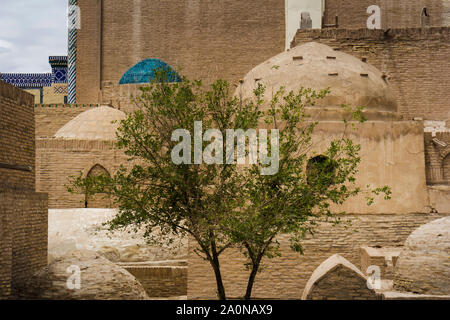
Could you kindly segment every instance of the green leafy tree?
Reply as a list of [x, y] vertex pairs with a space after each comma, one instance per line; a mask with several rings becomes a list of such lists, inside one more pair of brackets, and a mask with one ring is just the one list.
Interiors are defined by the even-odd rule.
[[[117, 137], [117, 146], [125, 152], [132, 164], [129, 170], [123, 164], [114, 176], [108, 179], [97, 180], [96, 191], [111, 195], [119, 207], [119, 214], [109, 223], [111, 230], [133, 226], [146, 228], [145, 236], [149, 242], [171, 241], [172, 237], [163, 237], [167, 235], [190, 236], [197, 242], [199, 249], [195, 251], [209, 262], [213, 268], [217, 284], [217, 294], [220, 299], [226, 299], [225, 289], [221, 279], [219, 255], [232, 244], [230, 240], [222, 230], [231, 212], [235, 211], [242, 205], [244, 195], [238, 192], [243, 182], [243, 176], [237, 169], [237, 165], [174, 164], [170, 153], [179, 142], [172, 140], [172, 133], [179, 128], [194, 133], [194, 121], [202, 121], [203, 130], [210, 128], [219, 128], [223, 131], [229, 128], [241, 128], [245, 130], [256, 126], [257, 114], [257, 106], [252, 103], [241, 105], [237, 99], [230, 99], [229, 85], [225, 82], [217, 81], [208, 92], [201, 89], [201, 82], [184, 80], [178, 83], [168, 83], [164, 72], [157, 72], [157, 81], [142, 89], [141, 95], [134, 100], [138, 110], [121, 122]], [[90, 183], [81, 178], [73, 181], [72, 190]], [[193, 151], [187, 155], [194, 160]], [[156, 237], [154, 230], [160, 231]]]
[[84, 207], [86, 208], [88, 207], [88, 203], [91, 197], [99, 193], [99, 188], [102, 184], [102, 182], [108, 177], [94, 176], [89, 176], [84, 177], [82, 172], [80, 172], [79, 176], [70, 176], [68, 180], [68, 184], [66, 186], [68, 192], [75, 194], [80, 194], [84, 195]]
[[281, 233], [290, 235], [291, 249], [303, 254], [301, 242], [306, 234], [313, 234], [319, 222], [329, 221], [335, 224], [339, 223], [344, 212], [333, 212], [332, 205], [341, 205], [349, 198], [364, 191], [369, 205], [374, 201], [373, 196], [384, 192], [385, 199], [390, 199], [390, 190], [387, 186], [371, 190], [370, 186], [362, 191], [356, 184], [356, 175], [358, 171], [360, 145], [354, 144], [351, 139], [346, 138], [346, 131], [357, 122], [365, 122], [361, 107], [354, 109], [346, 105], [342, 106], [343, 114], [348, 114], [349, 119], [343, 119], [344, 127], [341, 137], [331, 141], [327, 149], [320, 155], [312, 157], [314, 146], [312, 135], [318, 122], [313, 121], [308, 115], [307, 107], [314, 106], [315, 102], [328, 94], [328, 89], [317, 92], [303, 87], [296, 93], [292, 92], [286, 93], [282, 87], [267, 103], [267, 109], [262, 116], [267, 126], [279, 130], [279, 171], [273, 175], [260, 175], [261, 163], [252, 166], [247, 172], [246, 183], [242, 190], [248, 200], [238, 213], [231, 218], [230, 231], [229, 235], [235, 245], [241, 248], [248, 259], [246, 266], [250, 270], [245, 297], [250, 300], [255, 279], [264, 258], [272, 258], [280, 255], [278, 237]]
[[[253, 99], [240, 100], [232, 96], [228, 82], [219, 80], [206, 89], [200, 81], [190, 81], [184, 78], [179, 83], [168, 83], [165, 72], [157, 72], [156, 81], [141, 89], [141, 95], [133, 100], [138, 109], [121, 122], [117, 136], [117, 146], [129, 156], [129, 165], [121, 167], [113, 176], [96, 179], [94, 190], [112, 196], [119, 208], [119, 214], [108, 224], [112, 230], [130, 226], [146, 228], [145, 236], [149, 242], [171, 241], [172, 237], [164, 237], [164, 235], [190, 236], [197, 244], [196, 253], [210, 263], [215, 275], [218, 299], [227, 299], [221, 275], [220, 256], [227, 248], [233, 246], [241, 249], [247, 257], [250, 274], [245, 298], [250, 299], [253, 285], [263, 259], [279, 255], [277, 236], [284, 233], [291, 234], [292, 249], [301, 252], [301, 238], [308, 232], [312, 232], [318, 220], [335, 216], [330, 208], [331, 203], [341, 204], [349, 197], [360, 192], [359, 188], [353, 187], [359, 161], [359, 148], [343, 135], [342, 139], [333, 141], [321, 160], [308, 163], [308, 156], [312, 148], [312, 134], [317, 123], [309, 120], [305, 108], [326, 95], [328, 90], [317, 92], [307, 89], [285, 94], [282, 88], [270, 101], [264, 101], [264, 87], [260, 86], [255, 90]], [[179, 139], [173, 139], [173, 134], [178, 128], [194, 135], [195, 121], [201, 121], [203, 132], [215, 128], [225, 137], [228, 129], [256, 129], [262, 125], [279, 131], [279, 167], [277, 173], [270, 175], [261, 175], [261, 169], [268, 167], [259, 161], [255, 164], [245, 166], [230, 162], [215, 149], [210, 155], [223, 161], [208, 164], [196, 162], [194, 139], [189, 140], [190, 148], [178, 150]], [[175, 164], [172, 157], [172, 151], [177, 149], [187, 162]], [[83, 178], [72, 180], [72, 190], [84, 185]], [[361, 118], [361, 108], [351, 112], [353, 120]], [[222, 145], [222, 150], [226, 149], [226, 140], [212, 141]], [[202, 141], [202, 150], [211, 146], [210, 142]], [[389, 192], [388, 188], [376, 192]], [[160, 230], [156, 237], [155, 230]]]

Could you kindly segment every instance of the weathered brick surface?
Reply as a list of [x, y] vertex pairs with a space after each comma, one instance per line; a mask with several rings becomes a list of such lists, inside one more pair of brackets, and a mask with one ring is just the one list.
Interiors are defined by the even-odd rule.
[[[403, 215], [387, 214], [377, 215], [372, 214], [342, 217], [345, 220], [350, 219], [353, 224], [348, 228], [344, 223], [334, 227], [329, 224], [322, 224], [313, 237], [311, 236], [304, 240], [304, 257], [291, 251], [286, 236], [280, 237], [282, 257], [266, 260], [263, 272], [257, 275], [253, 293], [254, 298], [299, 299], [308, 280], [313, 272], [321, 263], [332, 255], [338, 253], [359, 268], [361, 267], [360, 246], [402, 246], [407, 237], [413, 230], [429, 221], [439, 218], [441, 216], [425, 214], [407, 214]], [[215, 292], [216, 288], [215, 279], [210, 265], [199, 257], [193, 251], [196, 242], [189, 240], [188, 276], [188, 299], [211, 298], [216, 298]], [[248, 276], [248, 272], [244, 268], [245, 257], [235, 250], [231, 249], [224, 252], [220, 259], [223, 277], [228, 297], [240, 297], [244, 295]]]
[[36, 105], [34, 110], [35, 114], [36, 130], [36, 138], [48, 137], [52, 137], [56, 132], [68, 122], [74, 118], [81, 113], [88, 110], [99, 106], [96, 104], [77, 105], [77, 104], [72, 105], [56, 104], [45, 104], [41, 105]]
[[245, 74], [254, 66], [284, 50], [285, 42], [285, 0], [250, 0], [244, 1], [224, 0], [220, 1], [200, 0], [187, 1], [183, 0], [156, 0], [152, 1], [136, 0], [119, 1], [113, 0], [104, 0], [100, 16], [99, 11], [99, 0], [78, 0], [82, 13], [82, 26], [78, 33], [77, 86], [77, 103], [92, 103], [100, 101], [96, 95], [99, 89], [99, 80], [102, 86], [110, 83], [117, 84], [124, 73], [135, 64], [145, 58], [160, 58], [189, 77], [199, 77], [206, 80], [219, 77], [234, 81]]
[[371, 266], [378, 266], [380, 269], [380, 275], [383, 280], [392, 280], [393, 276], [394, 268], [399, 256], [401, 249], [400, 247], [389, 247], [385, 248], [377, 247], [361, 247], [360, 253], [361, 255], [361, 271], [366, 275], [368, 275], [368, 268]]
[[[11, 292], [11, 286], [12, 278], [11, 270], [13, 262], [12, 259], [12, 243], [11, 216], [10, 214], [6, 214], [0, 211], [0, 299], [6, 298], [10, 296]], [[0, 198], [4, 197], [4, 193], [0, 193]]]
[[[20, 298], [28, 299], [51, 300], [147, 300], [148, 298], [143, 287], [131, 274], [121, 267], [109, 261], [97, 253], [86, 250], [75, 250], [67, 254], [52, 261], [49, 265], [35, 273], [34, 276], [27, 281], [27, 288], [20, 293]], [[79, 289], [70, 289], [67, 285], [67, 280], [70, 275], [67, 270], [74, 266], [79, 268], [80, 281], [80, 285]]]
[[142, 94], [141, 88], [146, 86], [139, 84], [123, 84], [121, 85], [117, 84], [109, 83], [103, 86], [101, 103], [104, 104], [112, 105], [116, 108], [125, 112], [133, 112], [137, 110], [136, 104], [134, 102], [134, 98], [140, 97]]
[[143, 286], [149, 297], [161, 297], [182, 296], [187, 294], [187, 267], [177, 266], [149, 266], [129, 267], [125, 266], [124, 268], [134, 276]]
[[359, 28], [366, 27], [367, 20], [370, 15], [366, 13], [368, 7], [372, 5], [379, 5], [381, 12], [382, 28], [417, 27], [421, 27], [421, 16], [422, 10], [425, 6], [430, 16], [430, 26], [443, 26], [447, 22], [444, 14], [445, 0], [376, 0], [326, 0], [324, 19], [325, 24], [334, 24], [335, 20], [335, 16], [339, 16], [339, 28]]
[[[97, 163], [105, 168], [110, 175], [114, 174], [121, 164], [127, 164], [127, 158], [121, 150], [114, 149], [111, 142], [97, 140], [99, 141], [51, 139], [37, 139], [37, 149], [36, 164], [38, 173], [36, 182], [37, 190], [41, 192], [47, 192], [49, 195], [49, 208], [83, 208], [85, 199], [83, 194], [72, 194], [67, 191], [66, 185], [68, 184], [70, 176], [78, 176], [82, 171], [85, 176]], [[111, 206], [111, 200], [96, 196], [91, 204], [97, 207], [107, 208]]]
[[[235, 82], [256, 65], [282, 51], [285, 35], [285, 0], [218, 1], [196, 0], [187, 2], [183, 0], [167, 1], [163, 0], [151, 1], [136, 0], [118, 1], [80, 0], [79, 4], [83, 12], [82, 27], [78, 34], [78, 54], [77, 67], [78, 85], [77, 98], [79, 103], [90, 103], [108, 100], [112, 91], [106, 89], [117, 85], [124, 72], [141, 60], [147, 58], [159, 58], [176, 68], [189, 77], [200, 77], [206, 80], [221, 77]], [[325, 6], [324, 24], [334, 23], [335, 15], [339, 16], [340, 28], [365, 28], [368, 15], [366, 11], [368, 6], [375, 4], [381, 6], [382, 18], [382, 28], [417, 28], [421, 26], [421, 8], [426, 7], [430, 16], [430, 25], [437, 27], [449, 25], [450, 4], [443, 0], [380, 0], [375, 2], [368, 0], [327, 0]], [[429, 59], [430, 56], [421, 57], [416, 54], [417, 59], [406, 66], [415, 68], [419, 74], [430, 69], [423, 61], [443, 62], [448, 53], [439, 53], [426, 42], [400, 43], [396, 45], [409, 54], [418, 47], [426, 47], [429, 53], [436, 54], [436, 59]], [[394, 64], [405, 65], [402, 51], [398, 55], [385, 57], [386, 61]], [[408, 80], [419, 89], [422, 81], [414, 81], [419, 77], [412, 77]]]
[[[10, 242], [1, 242], [0, 251], [7, 250], [11, 250], [11, 262], [9, 270], [11, 276], [11, 294], [14, 296], [23, 289], [26, 281], [32, 274], [47, 264], [47, 235], [48, 233], [47, 194], [28, 192], [21, 192], [17, 193], [0, 193], [0, 215], [6, 223], [1, 225], [0, 228], [5, 229], [5, 235]], [[2, 270], [8, 270], [8, 265], [1, 267]], [[9, 260], [4, 260], [7, 264]]]
[[422, 226], [416, 230], [407, 238], [404, 248], [399, 256], [395, 271], [394, 282], [394, 287], [396, 291], [403, 291], [421, 294], [442, 295], [450, 295], [450, 217], [445, 217], [431, 222]]
[[33, 169], [30, 171], [23, 171], [0, 168], [0, 191], [8, 189], [34, 190], [35, 186], [34, 176], [35, 174], [35, 148], [33, 99], [32, 95], [2, 81], [0, 81], [0, 163], [11, 165], [29, 166]]
[[47, 194], [35, 193], [35, 129], [33, 99], [32, 95], [10, 85], [0, 81], [0, 162], [9, 165], [30, 166], [32, 171], [24, 170], [0, 169], [0, 298], [14, 297], [23, 287], [25, 281], [37, 270], [47, 264]]
[[[78, 0], [77, 3], [81, 10], [81, 27], [77, 32], [77, 50], [76, 73], [77, 82], [76, 103], [95, 103], [99, 101], [101, 78], [102, 59], [103, 51], [101, 51], [102, 27], [102, 15], [101, 13], [102, 3], [106, 6], [110, 5], [108, 1], [96, 0]], [[129, 7], [122, 12], [117, 12], [117, 17], [123, 17], [125, 13], [130, 11]]]
[[355, 29], [334, 29], [299, 31], [293, 41], [291, 46], [296, 46], [311, 41], [321, 42], [337, 49], [361, 58], [366, 57], [368, 62], [387, 74], [392, 88], [396, 94], [399, 105], [399, 112], [408, 119], [416, 117], [433, 120], [442, 120], [447, 118], [450, 109], [448, 104], [449, 96], [448, 84], [450, 80], [450, 34], [450, 27], [438, 27], [434, 28], [427, 28], [393, 29], [388, 32], [381, 30]]

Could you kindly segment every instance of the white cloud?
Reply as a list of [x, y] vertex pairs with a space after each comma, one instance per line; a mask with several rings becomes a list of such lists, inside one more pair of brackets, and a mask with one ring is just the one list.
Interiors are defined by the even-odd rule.
[[11, 42], [1, 39], [0, 40], [0, 48], [5, 49], [11, 49], [13, 46]]
[[67, 4], [67, 0], [2, 0], [0, 14], [0, 72], [24, 72], [28, 73], [41, 72], [50, 72], [50, 67], [48, 61], [48, 57], [52, 55], [67, 55], [67, 21], [66, 23]]

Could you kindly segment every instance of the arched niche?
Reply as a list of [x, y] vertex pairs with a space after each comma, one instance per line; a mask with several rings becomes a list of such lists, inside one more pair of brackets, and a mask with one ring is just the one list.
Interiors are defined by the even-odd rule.
[[[96, 194], [85, 197], [85, 208], [111, 208], [111, 199], [104, 194]], [[110, 177], [110, 174], [107, 169], [103, 166], [97, 163], [91, 167], [87, 174], [86, 173], [86, 178], [93, 177], [101, 176]]]
[[308, 281], [304, 289], [301, 300], [373, 300], [380, 299], [380, 296], [373, 289], [369, 289], [367, 282], [367, 277], [355, 266], [350, 262], [338, 254], [335, 254], [320, 264], [315, 270]]

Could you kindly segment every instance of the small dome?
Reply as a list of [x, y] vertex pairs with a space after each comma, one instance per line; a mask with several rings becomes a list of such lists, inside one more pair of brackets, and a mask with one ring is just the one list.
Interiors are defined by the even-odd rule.
[[56, 138], [86, 140], [115, 140], [116, 136], [116, 131], [120, 124], [120, 120], [124, 120], [126, 116], [124, 112], [107, 106], [103, 106], [91, 109], [80, 114], [66, 124], [60, 129], [57, 132], [54, 136]]
[[155, 79], [155, 70], [161, 69], [167, 71], [168, 75], [168, 82], [180, 82], [181, 79], [177, 72], [173, 70], [174, 69], [164, 62], [158, 59], [146, 59], [141, 61], [124, 73], [119, 83], [120, 84], [138, 84], [149, 83], [150, 81]]
[[336, 108], [344, 104], [350, 105], [354, 107], [365, 106], [366, 110], [396, 112], [397, 104], [393, 93], [389, 87], [385, 76], [376, 68], [348, 54], [334, 50], [328, 46], [314, 42], [310, 42], [277, 55], [256, 67], [246, 75], [241, 85], [235, 93], [243, 98], [249, 98], [253, 96], [253, 91], [259, 83], [266, 85], [266, 95], [276, 91], [283, 85], [287, 92], [293, 91], [297, 92], [301, 87], [319, 90], [330, 88], [330, 93], [326, 98], [318, 100], [316, 105], [329, 108]]
[[[133, 275], [123, 268], [116, 264], [111, 262], [97, 253], [86, 250], [75, 250], [55, 259], [45, 267], [37, 271], [27, 282], [20, 293], [20, 297], [24, 299], [53, 300], [149, 300], [148, 296], [143, 286]], [[79, 272], [80, 277], [79, 288], [75, 287], [72, 289], [67, 288], [69, 284], [76, 285], [76, 280], [68, 278], [73, 275]]]
[[405, 245], [397, 261], [394, 279], [394, 287], [396, 290], [422, 294], [443, 295], [450, 295], [450, 217], [445, 217], [431, 222], [420, 227], [410, 234], [405, 243]]

